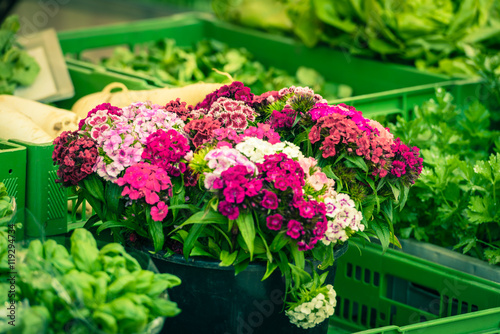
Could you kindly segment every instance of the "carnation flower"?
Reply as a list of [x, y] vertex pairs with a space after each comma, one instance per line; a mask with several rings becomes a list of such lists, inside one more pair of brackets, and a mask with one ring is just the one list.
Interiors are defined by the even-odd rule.
[[356, 209], [354, 201], [346, 194], [341, 193], [333, 197], [326, 197], [324, 200], [326, 211], [326, 216], [328, 221], [326, 230], [322, 241], [325, 245], [329, 245], [331, 243], [337, 243], [338, 241], [345, 242], [353, 232], [363, 231], [365, 227], [362, 223], [363, 218], [361, 212]]
[[98, 151], [95, 141], [88, 137], [79, 137], [77, 132], [70, 132], [66, 131], [54, 140], [54, 150], [52, 155], [53, 161], [60, 165], [56, 175], [60, 178], [55, 182], [59, 182], [66, 186], [76, 185], [82, 180], [89, 175], [93, 173], [95, 165], [97, 161]]
[[251, 93], [249, 88], [243, 85], [243, 83], [237, 81], [233, 81], [230, 85], [225, 85], [220, 88], [212, 93], [208, 94], [203, 101], [197, 104], [195, 109], [199, 109], [203, 108], [209, 110], [212, 106], [212, 104], [216, 102], [220, 97], [228, 98], [244, 102], [251, 107], [255, 95]]

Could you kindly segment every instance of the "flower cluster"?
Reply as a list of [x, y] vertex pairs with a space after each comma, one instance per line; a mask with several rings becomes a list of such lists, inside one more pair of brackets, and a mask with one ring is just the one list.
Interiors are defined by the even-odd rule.
[[336, 105], [329, 106], [328, 104], [324, 103], [317, 103], [309, 112], [311, 116], [312, 120], [316, 121], [323, 117], [333, 114], [338, 114], [346, 116], [354, 122], [359, 129], [365, 132], [369, 135], [373, 132], [378, 135], [379, 133], [378, 128], [373, 128], [370, 124], [370, 120], [363, 117], [361, 112], [356, 110], [354, 107], [345, 105], [343, 103]]
[[237, 81], [233, 81], [230, 85], [225, 85], [220, 88], [214, 92], [207, 95], [203, 101], [197, 104], [195, 109], [204, 109], [209, 110], [212, 106], [218, 99], [222, 97], [244, 102], [251, 106], [255, 95], [250, 92], [250, 88], [246, 87], [243, 83]]
[[206, 115], [220, 121], [226, 128], [232, 129], [241, 132], [247, 128], [250, 122], [254, 122], [256, 115], [255, 110], [244, 103], [244, 102], [222, 97], [212, 104]]
[[168, 208], [166, 201], [172, 194], [172, 185], [171, 180], [166, 171], [160, 167], [144, 162], [140, 162], [127, 168], [124, 175], [116, 180], [117, 185], [124, 187], [121, 196], [126, 196], [131, 200], [136, 201], [143, 198], [147, 204], [152, 205], [151, 210], [151, 215], [154, 221], [162, 221], [166, 216], [168, 212]]
[[212, 140], [214, 135], [213, 132], [221, 127], [221, 122], [210, 117], [206, 117], [199, 119], [195, 119], [186, 124], [183, 130], [190, 135], [192, 143], [196, 148]]
[[326, 290], [325, 293], [319, 293], [309, 301], [305, 301], [298, 305], [286, 311], [286, 315], [290, 318], [290, 322], [304, 329], [312, 328], [321, 323], [334, 314], [336, 303], [336, 293], [332, 285], [325, 285]]
[[272, 144], [268, 141], [254, 137], [247, 137], [242, 141], [235, 146], [236, 151], [237, 150], [249, 158], [252, 162], [257, 163], [263, 163], [265, 155], [272, 155], [278, 153], [282, 153], [286, 154], [290, 158], [299, 159], [303, 157], [299, 147], [289, 142], [280, 142]]
[[404, 177], [407, 182], [413, 185], [419, 176], [422, 171], [423, 159], [419, 155], [419, 149], [416, 147], [409, 148], [409, 147], [401, 142], [400, 138], [397, 138], [392, 146], [392, 149], [395, 154], [394, 160], [392, 163], [391, 174], [399, 178]]
[[54, 140], [54, 150], [52, 156], [53, 161], [60, 165], [57, 174], [60, 179], [56, 182], [60, 182], [65, 186], [77, 185], [84, 178], [93, 173], [93, 168], [96, 162], [98, 151], [95, 141], [87, 137], [79, 137], [77, 132], [64, 132]]
[[297, 116], [297, 112], [288, 105], [281, 111], [275, 110], [273, 110], [273, 111], [270, 118], [270, 123], [273, 128], [288, 128], [292, 127], [294, 123]]
[[170, 129], [167, 131], [159, 129], [147, 138], [146, 145], [142, 154], [142, 158], [150, 161], [155, 165], [159, 166], [166, 170], [169, 175], [178, 176], [186, 170], [186, 165], [181, 160], [190, 150], [188, 140], [176, 130]]
[[301, 251], [312, 249], [318, 240], [322, 239], [327, 227], [325, 204], [312, 199], [304, 199], [305, 174], [300, 164], [292, 159], [288, 158], [286, 154], [282, 153], [272, 155], [266, 156], [262, 164], [256, 164], [259, 168], [259, 176], [265, 183], [266, 188], [263, 192], [262, 200], [259, 204], [265, 209], [271, 210], [269, 215], [266, 220], [267, 227], [272, 230], [285, 230], [287, 235], [292, 239], [297, 241], [298, 246]]
[[[109, 103], [103, 103], [97, 106], [88, 113], [87, 117], [81, 120], [80, 119], [79, 126], [80, 131], [82, 128], [86, 123], [86, 121], [93, 119], [94, 114], [98, 114], [95, 120], [99, 123], [105, 123], [105, 121], [99, 120], [97, 120], [101, 117], [109, 115], [113, 115], [120, 116], [121, 114], [121, 108], [113, 106]], [[102, 112], [97, 113], [99, 112], [98, 111], [104, 111]]]
[[244, 130], [243, 134], [238, 134], [235, 130], [226, 128], [221, 128], [213, 131], [214, 137], [217, 141], [221, 142], [228, 143], [232, 146], [232, 144], [237, 144], [241, 142], [246, 138], [250, 137], [265, 140], [270, 144], [275, 144], [280, 143], [280, 135], [276, 132], [273, 129], [269, 124], [258, 123], [257, 126], [251, 126]]
[[191, 113], [193, 112], [193, 108], [190, 104], [188, 107], [186, 102], [181, 102], [180, 98], [175, 99], [177, 100], [173, 100], [166, 104], [164, 108], [162, 108], [168, 112], [169, 112], [173, 113], [177, 115], [185, 122], [191, 117]]
[[326, 209], [326, 214], [328, 221], [328, 227], [322, 242], [326, 245], [340, 241], [344, 242], [353, 234], [359, 231], [363, 231], [365, 227], [362, 223], [363, 218], [362, 213], [357, 210], [355, 204], [347, 194], [340, 193], [335, 196], [331, 196], [324, 198], [324, 201]]
[[81, 135], [89, 135], [96, 140], [99, 150], [99, 154], [94, 169], [100, 177], [106, 180], [114, 180], [128, 167], [141, 161], [144, 149], [148, 142], [148, 137], [154, 133], [159, 129], [168, 130], [173, 130], [183, 135], [184, 122], [175, 114], [164, 110], [160, 106], [149, 103], [138, 102], [131, 105], [121, 110], [121, 115], [110, 114], [105, 110], [99, 110], [91, 116], [86, 118], [84, 125], [80, 131]]
[[242, 166], [250, 173], [255, 174], [257, 168], [255, 164], [250, 161], [243, 155], [235, 149], [225, 146], [212, 150], [205, 155], [204, 160], [207, 161], [207, 166], [210, 170], [210, 172], [204, 172], [204, 185], [207, 190], [220, 189], [214, 187], [214, 183], [216, 184], [219, 182], [223, 172], [234, 166]]
[[394, 156], [390, 145], [390, 141], [383, 137], [379, 137], [373, 130], [369, 133], [358, 127], [354, 120], [345, 115], [335, 113], [319, 118], [316, 124], [312, 127], [309, 136], [309, 141], [313, 144], [323, 139], [321, 149], [323, 158], [333, 157], [344, 152], [350, 155], [355, 155], [363, 157], [366, 161], [371, 162], [373, 169], [373, 174], [382, 177], [387, 176], [387, 169], [384, 168], [388, 160]]

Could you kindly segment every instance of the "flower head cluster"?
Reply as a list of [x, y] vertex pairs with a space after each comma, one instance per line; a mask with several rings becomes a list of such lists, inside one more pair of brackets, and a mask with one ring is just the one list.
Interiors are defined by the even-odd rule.
[[210, 172], [204, 172], [204, 184], [206, 189], [209, 190], [220, 189], [215, 186], [220, 182], [220, 178], [223, 172], [234, 166], [242, 166], [249, 172], [247, 173], [255, 174], [257, 170], [257, 166], [235, 149], [225, 146], [211, 150], [205, 155], [204, 160], [208, 161], [207, 166], [210, 170]]
[[214, 135], [213, 132], [221, 127], [221, 122], [210, 117], [205, 117], [200, 119], [195, 119], [191, 121], [185, 125], [184, 130], [191, 138], [193, 145], [197, 148], [206, 143], [212, 141]]
[[363, 231], [365, 227], [361, 222], [363, 218], [361, 213], [356, 208], [354, 203], [347, 194], [340, 193], [333, 196], [329, 196], [324, 199], [326, 210], [326, 214], [328, 222], [327, 230], [322, 241], [325, 245], [329, 245], [331, 243], [337, 243], [338, 241], [345, 242], [353, 232]]
[[225, 85], [220, 88], [212, 93], [208, 94], [203, 101], [197, 104], [195, 109], [205, 109], [209, 110], [216, 101], [221, 97], [228, 98], [244, 102], [251, 106], [255, 95], [250, 92], [250, 88], [245, 86], [242, 82], [234, 81], [229, 85]]
[[96, 140], [99, 149], [99, 153], [94, 170], [98, 175], [106, 180], [114, 180], [128, 167], [142, 160], [142, 154], [148, 140], [148, 137], [159, 129], [167, 130], [172, 129], [183, 134], [184, 123], [176, 114], [166, 111], [159, 106], [150, 103], [137, 102], [120, 110], [122, 115], [108, 114], [106, 110], [99, 110], [89, 117], [85, 119], [85, 124], [79, 132], [83, 135], [89, 135]]
[[[103, 103], [97, 106], [88, 113], [86, 118], [80, 120], [79, 125], [79, 130], [81, 130], [84, 125], [85, 125], [87, 120], [90, 119], [94, 118], [94, 114], [98, 113], [98, 114], [95, 121], [93, 122], [101, 123], [105, 123], [105, 121], [102, 121], [102, 116], [107, 115], [115, 115], [120, 116], [121, 114], [121, 108], [110, 105], [112, 104], [107, 103]], [[98, 111], [104, 111], [99, 113], [98, 112]], [[98, 119], [101, 118], [101, 120]]]
[[416, 147], [409, 148], [409, 147], [401, 142], [400, 138], [397, 138], [392, 146], [392, 150], [396, 154], [392, 163], [391, 174], [399, 178], [404, 178], [410, 184], [414, 184], [416, 180], [419, 176], [422, 170], [423, 160], [419, 155], [419, 149]]
[[263, 164], [258, 164], [260, 174], [259, 177], [264, 181], [266, 190], [263, 191], [261, 196], [256, 198], [262, 198], [259, 204], [265, 209], [271, 210], [270, 215], [266, 218], [267, 227], [272, 230], [285, 230], [287, 235], [292, 239], [296, 240], [299, 250], [307, 250], [312, 249], [318, 240], [322, 239], [327, 228], [326, 221], [326, 213], [324, 204], [313, 199], [303, 199], [303, 188], [305, 184], [304, 172], [299, 163], [289, 158], [283, 153], [278, 153], [273, 155], [265, 156]]
[[233, 220], [237, 219], [240, 213], [240, 207], [246, 209], [245, 199], [256, 196], [262, 188], [262, 181], [254, 178], [254, 173], [244, 166], [242, 165], [238, 165], [232, 167], [221, 173], [221, 177], [214, 182], [213, 188], [218, 190], [221, 195], [221, 201], [219, 202], [218, 209], [222, 214]]
[[316, 121], [325, 116], [333, 114], [338, 114], [346, 116], [353, 121], [359, 129], [365, 132], [369, 135], [373, 132], [375, 132], [375, 134], [379, 134], [379, 129], [371, 126], [370, 120], [363, 117], [362, 112], [358, 111], [352, 106], [348, 106], [342, 103], [341, 104], [329, 106], [327, 103], [317, 103], [309, 112], [313, 121]]
[[291, 128], [293, 125], [297, 116], [297, 111], [291, 108], [291, 106], [287, 105], [280, 111], [274, 109], [269, 120], [269, 122], [272, 128]]
[[286, 315], [290, 318], [290, 322], [304, 329], [312, 328], [321, 323], [334, 314], [336, 303], [336, 293], [332, 285], [326, 285], [323, 289], [327, 290], [319, 293], [309, 301], [305, 301], [294, 307], [286, 311]]
[[247, 137], [242, 141], [235, 146], [235, 149], [250, 159], [253, 163], [262, 163], [264, 160], [264, 156], [268, 155], [272, 155], [278, 153], [282, 153], [286, 154], [289, 158], [296, 159], [304, 158], [302, 152], [301, 154], [300, 148], [292, 143], [285, 141], [272, 144], [268, 141], [254, 137]]
[[181, 102], [180, 98], [175, 99], [177, 100], [173, 100], [166, 104], [164, 108], [167, 112], [169, 112], [173, 113], [177, 115], [185, 122], [190, 118], [193, 108], [190, 104], [188, 107], [186, 102]]
[[276, 144], [280, 142], [280, 135], [272, 129], [269, 124], [258, 123], [257, 126], [248, 127], [242, 134], [238, 134], [235, 130], [226, 128], [221, 128], [213, 131], [214, 136], [216, 140], [221, 141], [228, 143], [232, 146], [232, 144], [237, 144], [241, 142], [246, 138], [250, 137], [257, 138], [262, 140], [266, 140], [269, 144]]
[[188, 139], [181, 134], [177, 130], [171, 129], [167, 131], [160, 129], [150, 135], [147, 139], [146, 145], [142, 154], [142, 158], [150, 161], [155, 165], [159, 166], [166, 170], [169, 175], [178, 176], [186, 170], [185, 163], [181, 162], [181, 160], [190, 150]]
[[318, 195], [325, 196], [336, 195], [334, 188], [335, 184], [334, 180], [327, 177], [325, 173], [323, 173], [317, 164], [317, 160], [311, 157], [305, 158], [306, 157], [298, 159], [298, 161], [304, 172], [306, 179], [306, 185], [312, 188], [312, 192], [318, 193]]
[[140, 162], [127, 168], [125, 174], [116, 180], [117, 185], [124, 187], [121, 196], [127, 196], [131, 200], [135, 200], [144, 199], [147, 204], [152, 205], [151, 212], [153, 220], [158, 221], [162, 221], [166, 216], [168, 212], [168, 207], [165, 202], [168, 198], [172, 196], [172, 185], [171, 180], [167, 173], [163, 168], [144, 162]]
[[206, 115], [207, 116], [219, 121], [227, 128], [242, 132], [244, 130], [249, 126], [249, 122], [254, 122], [256, 117], [256, 113], [254, 109], [250, 107], [244, 102], [223, 97], [219, 97], [211, 106]]
[[379, 136], [373, 131], [370, 134], [357, 126], [354, 120], [345, 115], [335, 113], [320, 118], [316, 124], [311, 129], [309, 135], [309, 139], [313, 144], [323, 139], [321, 149], [323, 158], [333, 157], [343, 152], [363, 157], [366, 161], [370, 162], [373, 168], [373, 173], [382, 177], [387, 176], [387, 170], [383, 168], [386, 164], [388, 159], [394, 156], [390, 145], [391, 141]]
[[79, 137], [77, 132], [64, 132], [54, 140], [54, 150], [52, 155], [53, 161], [60, 165], [56, 173], [60, 179], [56, 181], [61, 183], [65, 186], [77, 185], [84, 178], [93, 173], [93, 168], [97, 159], [98, 151], [95, 141], [88, 137]]
[[320, 94], [315, 94], [313, 90], [307, 87], [300, 87], [292, 86], [290, 87], [281, 89], [278, 93], [279, 99], [286, 97], [287, 99], [286, 104], [291, 105], [295, 104], [301, 100], [305, 98], [306, 100], [310, 98], [313, 103], [328, 103]]

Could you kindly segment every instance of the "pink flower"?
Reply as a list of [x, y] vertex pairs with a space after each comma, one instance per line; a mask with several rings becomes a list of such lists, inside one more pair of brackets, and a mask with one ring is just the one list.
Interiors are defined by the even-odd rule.
[[286, 234], [292, 238], [293, 239], [297, 239], [301, 236], [303, 229], [303, 228], [300, 222], [297, 221], [292, 219], [292, 220], [289, 221], [287, 225], [287, 230]]
[[270, 216], [269, 215], [266, 219], [266, 223], [267, 227], [272, 230], [280, 230], [282, 225], [283, 219], [283, 217], [279, 214], [275, 214]]
[[227, 202], [236, 204], [244, 202], [245, 197], [245, 191], [242, 187], [238, 186], [234, 187], [228, 187], [223, 190], [223, 193]]
[[272, 192], [267, 190], [264, 190], [264, 196], [261, 202], [261, 204], [264, 208], [271, 209], [277, 209], [278, 207], [278, 199], [275, 193]]
[[326, 175], [322, 172], [315, 172], [308, 180], [309, 184], [315, 189], [313, 190], [320, 191], [323, 187], [324, 185], [328, 183], [329, 180]]
[[157, 203], [157, 205], [152, 207], [151, 210], [151, 215], [153, 220], [158, 221], [163, 221], [167, 215], [168, 213], [168, 206], [162, 201], [161, 201]]
[[235, 220], [237, 219], [239, 215], [239, 208], [230, 203], [226, 201], [221, 201], [220, 203], [219, 201], [218, 209], [223, 215], [228, 217], [228, 219]]

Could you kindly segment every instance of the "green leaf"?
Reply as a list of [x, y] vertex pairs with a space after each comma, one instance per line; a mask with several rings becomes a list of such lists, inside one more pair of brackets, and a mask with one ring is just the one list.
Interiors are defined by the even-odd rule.
[[151, 218], [150, 212], [150, 208], [148, 206], [147, 211], [147, 218], [149, 234], [153, 241], [155, 252], [157, 252], [163, 249], [164, 242], [165, 236], [164, 238], [163, 225], [161, 221], [156, 221]]
[[254, 243], [256, 231], [255, 230], [255, 225], [253, 217], [251, 214], [245, 214], [241, 213], [235, 221], [242, 236], [248, 248], [250, 255], [250, 262], [253, 258], [254, 247]]
[[303, 251], [299, 251], [298, 248], [297, 243], [290, 245], [290, 251], [294, 260], [296, 266], [303, 268], [305, 267], [305, 256]]
[[262, 281], [263, 281], [269, 277], [275, 270], [277, 267], [278, 269], [278, 264], [276, 261], [272, 262], [267, 261], [266, 271], [262, 279]]
[[357, 156], [355, 157], [347, 156], [346, 154], [345, 158], [355, 166], [360, 169], [364, 171], [364, 172], [368, 172], [368, 167], [366, 164], [365, 160], [361, 157]]
[[96, 175], [92, 174], [83, 179], [83, 187], [95, 198], [96, 198], [102, 202], [105, 202], [104, 191], [104, 186], [102, 182]]
[[[143, 237], [148, 237], [148, 235], [144, 229], [143, 228], [132, 221], [126, 220], [123, 220], [119, 221], [108, 221], [104, 222], [98, 227], [97, 232], [99, 235], [103, 230], [116, 227], [121, 228], [125, 228], [130, 229], [136, 232]], [[95, 217], [97, 216], [92, 216]]]
[[179, 226], [179, 228], [191, 224], [226, 224], [228, 220], [227, 217], [210, 209], [205, 211], [199, 211], [194, 214], [187, 219], [184, 223]]
[[270, 246], [270, 250], [273, 252], [277, 252], [281, 250], [284, 246], [288, 244], [291, 239], [290, 238], [286, 236], [286, 231], [281, 231], [275, 236]]
[[377, 219], [373, 219], [370, 223], [370, 227], [375, 233], [375, 234], [380, 241], [384, 252], [387, 250], [390, 243], [391, 237], [391, 233], [386, 223], [381, 221]]
[[294, 284], [294, 289], [297, 289], [303, 285], [313, 280], [312, 279], [312, 278], [309, 273], [308, 273], [303, 269], [290, 263], [287, 265], [290, 267]]
[[184, 243], [183, 252], [185, 258], [188, 259], [190, 253], [199, 237], [203, 231], [206, 225], [202, 224], [194, 224], [189, 231], [189, 233]]
[[220, 255], [220, 259], [221, 261], [219, 264], [219, 266], [229, 266], [233, 264], [237, 257], [238, 253], [237, 251], [230, 253], [228, 251], [224, 250], [222, 250]]

